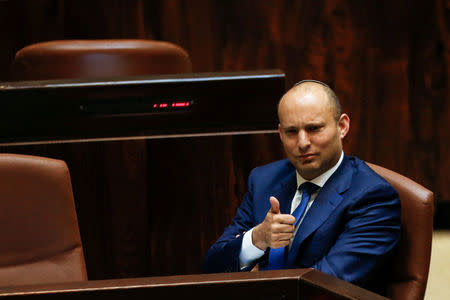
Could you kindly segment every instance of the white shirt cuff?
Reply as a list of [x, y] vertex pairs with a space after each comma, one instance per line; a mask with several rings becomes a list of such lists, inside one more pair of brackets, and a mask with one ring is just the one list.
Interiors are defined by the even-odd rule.
[[240, 262], [240, 268], [242, 269], [250, 265], [251, 263], [264, 255], [265, 251], [262, 250], [253, 245], [252, 240], [252, 234], [253, 228], [252, 228], [244, 234], [243, 240], [242, 242], [241, 251], [239, 256]]

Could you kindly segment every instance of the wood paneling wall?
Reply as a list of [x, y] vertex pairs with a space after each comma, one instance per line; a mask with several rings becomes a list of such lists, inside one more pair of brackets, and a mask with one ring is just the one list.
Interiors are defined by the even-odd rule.
[[424, 1], [420, 0], [381, 1], [335, 0], [325, 1], [291, 0], [231, 0], [227, 1], [195, 0], [98, 0], [87, 3], [82, 1], [34, 0], [0, 1], [0, 27], [3, 32], [0, 50], [0, 80], [8, 80], [10, 63], [15, 52], [25, 45], [36, 42], [55, 39], [100, 38], [145, 38], [171, 41], [185, 48], [190, 54], [195, 72], [230, 71], [280, 68], [287, 73], [287, 88], [299, 80], [307, 78], [322, 80], [333, 86], [352, 120], [352, 127], [346, 143], [347, 152], [398, 171], [416, 180], [434, 191], [440, 201], [450, 201], [449, 181], [446, 174], [450, 166], [450, 132], [447, 128], [450, 120], [449, 94], [450, 28], [450, 8], [447, 0]]
[[[284, 70], [287, 77], [287, 87], [302, 79], [310, 78], [325, 81], [334, 88], [351, 120], [351, 130], [345, 142], [345, 152], [404, 174], [435, 192], [438, 202], [450, 202], [450, 181], [447, 173], [450, 168], [450, 104], [449, 100], [450, 26], [450, 4], [444, 0], [361, 1], [357, 0], [227, 0], [99, 0], [95, 1], [23, 0], [0, 1], [0, 80], [9, 80], [9, 66], [15, 52], [24, 46], [36, 42], [55, 39], [144, 38], [171, 41], [185, 48], [191, 56], [194, 72], [232, 71], [277, 68]], [[274, 135], [253, 137], [245, 136], [207, 138], [188, 141], [148, 141], [147, 166], [133, 165], [133, 147], [128, 156], [118, 160], [129, 164], [122, 175], [109, 172], [110, 164], [117, 159], [102, 152], [102, 143], [91, 144], [71, 155], [63, 154], [61, 147], [71, 151], [69, 146], [58, 146], [58, 152], [49, 145], [27, 149], [8, 148], [1, 151], [33, 152], [67, 159], [73, 175], [76, 196], [82, 211], [80, 225], [85, 237], [89, 274], [92, 279], [132, 276], [197, 273], [202, 255], [231, 219], [245, 189], [246, 176], [251, 168], [281, 156], [278, 138]], [[123, 202], [139, 207], [141, 216], [131, 220], [129, 214], [137, 210], [127, 211]], [[148, 197], [154, 194], [159, 201], [133, 203], [133, 197]], [[164, 189], [160, 181], [175, 183], [168, 197]], [[111, 186], [122, 185], [126, 199], [113, 192]], [[169, 200], [183, 203], [172, 212]], [[177, 229], [189, 225], [189, 230], [179, 234]], [[194, 202], [182, 202], [190, 193]], [[86, 203], [82, 199], [92, 199], [92, 193], [97, 201]], [[161, 211], [171, 211], [170, 217], [163, 217]], [[99, 224], [87, 223], [99, 217]], [[115, 147], [128, 147], [126, 142]], [[89, 170], [89, 176], [81, 176]], [[199, 211], [205, 215], [194, 215]]]

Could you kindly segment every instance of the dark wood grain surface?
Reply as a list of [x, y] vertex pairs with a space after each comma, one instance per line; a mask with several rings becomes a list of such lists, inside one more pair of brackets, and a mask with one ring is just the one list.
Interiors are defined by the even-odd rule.
[[293, 299], [321, 299], [334, 300], [341, 299], [380, 300], [388, 299], [324, 273], [311, 269], [296, 269], [294, 270], [286, 270], [198, 275], [167, 276], [127, 279], [105, 280], [94, 280], [82, 282], [73, 282], [57, 284], [33, 285], [0, 288], [0, 298], [5, 299], [15, 298], [52, 299], [113, 299], [126, 297], [130, 299], [145, 299], [154, 298], [177, 299], [181, 298], [198, 299]]
[[[418, 182], [434, 192], [438, 202], [449, 203], [450, 135], [449, 69], [450, 59], [450, 6], [446, 0], [401, 0], [397, 1], [317, 0], [246, 0], [157, 0], [153, 1], [125, 0], [72, 1], [44, 0], [7, 0], [0, 3], [0, 80], [7, 81], [10, 77], [9, 67], [16, 51], [31, 43], [54, 39], [143, 38], [171, 41], [185, 48], [191, 56], [194, 72], [238, 71], [277, 68], [285, 71], [287, 88], [301, 79], [311, 78], [325, 81], [334, 88], [351, 120], [351, 129], [344, 146], [347, 153], [396, 171]], [[278, 137], [274, 135], [206, 137], [189, 140], [156, 140], [125, 143], [113, 142], [81, 144], [74, 149], [68, 145], [49, 145], [0, 149], [4, 152], [33, 153], [67, 160], [72, 174], [83, 239], [86, 249], [89, 276], [94, 279], [161, 274], [182, 274], [199, 272], [201, 257], [230, 221], [243, 195], [248, 174], [252, 167], [282, 157]], [[119, 159], [112, 153], [105, 153], [105, 145], [126, 149], [128, 154], [112, 172], [112, 164]], [[158, 201], [144, 202], [152, 194]], [[147, 164], [132, 163], [143, 157]], [[180, 204], [171, 209], [171, 200]], [[169, 200], [166, 194], [168, 188], [172, 192]]]

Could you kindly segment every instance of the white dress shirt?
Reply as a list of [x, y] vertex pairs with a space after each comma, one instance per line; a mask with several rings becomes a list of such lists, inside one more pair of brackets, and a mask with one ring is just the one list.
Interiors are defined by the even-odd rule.
[[[254, 261], [258, 259], [264, 255], [265, 251], [258, 248], [252, 243], [252, 234], [253, 228], [244, 234], [240, 255], [240, 263], [241, 269], [246, 267]], [[293, 237], [292, 236], [289, 246], [290, 249], [293, 240], [298, 229], [303, 220], [318, 194], [326, 182], [338, 168], [342, 162], [344, 155], [342, 151], [340, 158], [336, 164], [330, 169], [324, 173], [309, 181], [311, 182], [319, 186], [319, 188], [316, 192], [312, 194], [302, 218], [301, 218], [296, 226]], [[300, 176], [300, 175], [296, 170], [297, 190], [291, 203], [291, 208], [290, 213], [292, 214], [300, 203], [301, 201], [302, 192], [298, 190], [298, 187], [304, 182], [308, 181]]]

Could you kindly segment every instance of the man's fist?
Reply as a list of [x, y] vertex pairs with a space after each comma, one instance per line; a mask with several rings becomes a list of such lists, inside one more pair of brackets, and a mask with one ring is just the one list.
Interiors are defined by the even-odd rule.
[[291, 214], [281, 214], [279, 201], [275, 197], [271, 196], [269, 200], [271, 204], [271, 207], [267, 213], [264, 221], [255, 227], [252, 232], [252, 241], [255, 246], [262, 250], [266, 250], [268, 247], [273, 248], [280, 248], [289, 245], [290, 240], [292, 237], [295, 229], [294, 225], [295, 219]]

